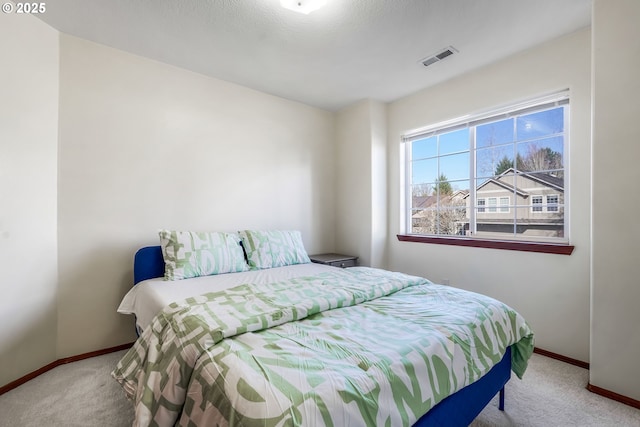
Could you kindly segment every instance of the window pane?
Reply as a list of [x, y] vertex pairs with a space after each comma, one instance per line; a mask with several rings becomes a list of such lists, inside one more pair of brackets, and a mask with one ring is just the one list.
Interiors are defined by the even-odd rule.
[[431, 137], [429, 138], [423, 139], [412, 142], [411, 150], [412, 150], [411, 157], [412, 155], [412, 160], [417, 160], [429, 157], [433, 157], [437, 156], [437, 137]]
[[500, 210], [499, 208], [500, 213], [509, 213], [510, 211], [510, 197], [500, 197], [499, 202]]
[[459, 180], [457, 181], [450, 181], [434, 183], [434, 190], [432, 193], [435, 198], [437, 194], [437, 202], [440, 207], [462, 207], [466, 206], [466, 198], [469, 192], [470, 180]]
[[514, 189], [515, 182], [515, 178], [516, 174], [512, 171], [511, 171], [495, 177], [495, 181], [500, 184], [499, 185], [510, 193], [513, 193]]
[[550, 138], [537, 140], [517, 144], [518, 156], [517, 166], [520, 171], [542, 171], [559, 170], [563, 169], [563, 137], [554, 137]]
[[[470, 188], [470, 180], [466, 179], [465, 180], [449, 181], [451, 185], [453, 198], [457, 200], [460, 199], [464, 199], [468, 195]], [[463, 200], [464, 204], [467, 202]]]
[[543, 197], [541, 196], [532, 196], [531, 199], [531, 212], [537, 213], [538, 212], [542, 212], [543, 210], [543, 205], [542, 207], [543, 201]]
[[530, 210], [526, 208], [519, 208], [517, 212], [517, 236], [524, 238], [560, 238], [564, 237], [564, 222], [563, 218], [564, 214], [563, 209], [559, 208], [560, 212], [549, 215], [543, 213], [532, 215]]
[[413, 190], [415, 190], [411, 202], [411, 213], [412, 217], [420, 217], [420, 213], [426, 209], [436, 206], [437, 198], [429, 193], [423, 193], [419, 187], [419, 186]]
[[477, 219], [476, 224], [477, 231], [476, 232], [476, 236], [484, 238], [504, 239], [509, 238], [514, 236], [514, 223], [513, 214], [507, 215], [492, 214], [491, 216], [487, 215], [481, 219]]
[[413, 213], [411, 220], [411, 232], [419, 234], [436, 234], [437, 230], [436, 215], [437, 217], [437, 209], [425, 209]]
[[476, 147], [479, 148], [498, 145], [513, 142], [514, 140], [514, 118], [503, 120], [478, 126], [476, 129]]
[[560, 107], [526, 115], [517, 118], [516, 126], [517, 132], [517, 139], [521, 141], [533, 138], [561, 133], [564, 131], [564, 111], [563, 107]]
[[449, 181], [453, 180], [468, 179], [470, 171], [470, 155], [467, 151], [466, 153], [457, 154], [440, 157], [440, 174], [441, 178], [444, 177]]
[[[439, 197], [432, 195], [425, 197], [417, 196], [413, 197], [413, 203], [412, 216], [411, 220], [413, 233], [426, 234], [465, 235], [468, 228], [468, 220], [466, 212], [466, 196], [469, 190], [461, 190], [452, 195], [442, 195]], [[457, 185], [464, 186], [460, 181]]]
[[[456, 131], [439, 135], [439, 155], [442, 155], [469, 150], [469, 131], [467, 127]], [[467, 168], [468, 170], [468, 163]]]
[[501, 174], [514, 166], [514, 148], [512, 144], [507, 146], [485, 148], [476, 150], [476, 173], [478, 177], [489, 177]]
[[478, 199], [477, 200], [477, 213], [484, 213], [485, 211], [486, 199], [482, 198]]
[[488, 179], [484, 178], [476, 180], [477, 184], [476, 191], [477, 198], [484, 198], [488, 200], [488, 198], [505, 197], [512, 198], [514, 191], [513, 183], [514, 183], [514, 173], [507, 173], [497, 177]]
[[433, 158], [435, 159], [421, 160], [412, 162], [412, 169], [411, 171], [412, 175], [411, 179], [413, 184], [420, 184], [432, 182], [436, 181], [438, 174], [438, 162], [437, 158]]
[[443, 235], [465, 235], [468, 228], [468, 220], [466, 217], [466, 212], [465, 208], [460, 207], [458, 208], [446, 208], [440, 209], [437, 219], [438, 225], [438, 234]]
[[432, 195], [434, 190], [433, 184], [429, 183], [423, 183], [419, 184], [416, 184], [411, 186], [412, 192], [412, 196], [415, 200], [416, 197], [426, 197]]
[[487, 203], [488, 209], [487, 207], [487, 212], [492, 213], [496, 213], [497, 211], [497, 199], [494, 197], [490, 197], [488, 198], [487, 199]]
[[420, 211], [413, 215], [412, 219], [413, 233], [438, 235], [443, 234], [448, 235], [457, 233], [458, 228], [462, 228], [465, 221], [464, 210], [460, 209], [430, 208]]

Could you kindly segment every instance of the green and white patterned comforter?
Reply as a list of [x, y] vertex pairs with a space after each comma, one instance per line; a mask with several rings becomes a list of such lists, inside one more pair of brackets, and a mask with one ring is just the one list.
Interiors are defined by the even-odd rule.
[[119, 363], [112, 374], [135, 404], [136, 426], [204, 426], [227, 425], [252, 426], [393, 426], [410, 425], [442, 399], [480, 378], [502, 358], [508, 346], [512, 345], [512, 370], [521, 378], [533, 349], [533, 333], [520, 315], [504, 304], [488, 297], [446, 286], [435, 285], [422, 278], [364, 267], [356, 267], [264, 285], [249, 284], [171, 304], [163, 310]]

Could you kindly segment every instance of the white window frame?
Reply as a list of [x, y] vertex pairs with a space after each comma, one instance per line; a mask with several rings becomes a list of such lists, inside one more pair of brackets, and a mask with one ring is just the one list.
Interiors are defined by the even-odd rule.
[[[475, 126], [532, 112], [564, 106], [563, 155], [563, 172], [567, 178], [570, 170], [570, 143], [569, 90], [565, 90], [550, 95], [488, 111], [438, 123], [405, 133], [402, 138], [405, 148], [401, 168], [404, 173], [403, 187], [402, 214], [403, 234], [412, 235], [412, 211], [411, 180], [411, 142], [463, 128], [470, 128], [471, 139], [475, 138]], [[565, 179], [563, 187], [563, 202], [556, 205], [556, 212], [563, 210], [563, 221], [562, 237], [542, 238], [532, 238], [528, 236], [520, 236], [515, 230], [518, 223], [517, 213], [520, 209], [514, 209], [514, 234], [505, 238], [512, 240], [527, 242], [540, 240], [555, 243], [569, 244], [570, 238], [570, 208], [568, 202], [570, 198], [569, 180]], [[472, 184], [470, 190], [469, 228], [466, 238], [474, 239], [476, 232], [476, 213], [489, 213], [492, 207], [497, 213], [501, 209], [500, 205], [489, 207], [489, 198], [477, 198], [476, 194], [477, 188]], [[476, 179], [475, 148], [470, 142], [470, 182], [474, 184]], [[478, 205], [477, 200], [486, 199], [485, 206]], [[439, 237], [451, 237], [446, 235], [435, 234], [424, 236]], [[507, 208], [510, 213], [511, 204]], [[530, 208], [533, 212], [533, 203]]]

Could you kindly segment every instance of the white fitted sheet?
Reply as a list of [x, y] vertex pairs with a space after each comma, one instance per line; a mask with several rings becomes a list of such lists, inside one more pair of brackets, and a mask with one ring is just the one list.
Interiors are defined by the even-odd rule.
[[192, 278], [175, 281], [167, 281], [162, 277], [142, 281], [136, 285], [126, 294], [117, 310], [121, 314], [134, 314], [136, 318], [136, 325], [140, 331], [147, 327], [159, 311], [170, 303], [209, 292], [213, 292], [222, 290], [246, 283], [264, 284], [297, 277], [312, 275], [337, 268], [321, 264], [313, 263], [308, 263], [275, 268]]

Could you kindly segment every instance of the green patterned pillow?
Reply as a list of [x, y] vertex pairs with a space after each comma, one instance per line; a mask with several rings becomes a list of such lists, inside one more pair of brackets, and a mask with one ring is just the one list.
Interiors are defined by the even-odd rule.
[[266, 231], [244, 230], [239, 232], [244, 247], [247, 255], [247, 260], [250, 267], [258, 269], [264, 269], [296, 264], [309, 263], [310, 260], [303, 244], [300, 231]]
[[160, 230], [159, 234], [161, 247], [165, 263], [165, 280], [178, 280], [187, 278], [233, 272], [247, 271], [248, 267], [245, 260], [243, 251], [238, 236], [230, 233], [216, 232], [199, 232]]

